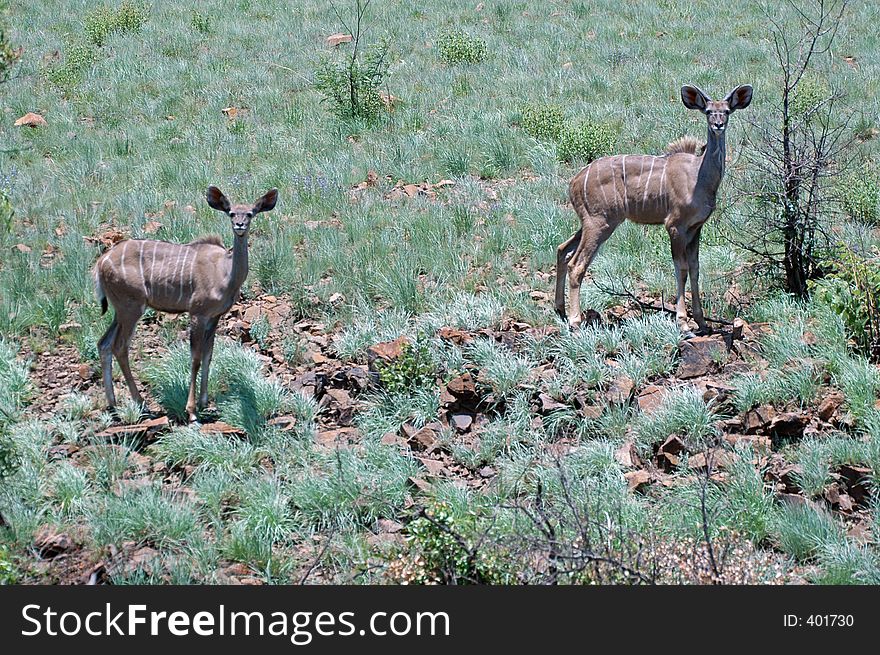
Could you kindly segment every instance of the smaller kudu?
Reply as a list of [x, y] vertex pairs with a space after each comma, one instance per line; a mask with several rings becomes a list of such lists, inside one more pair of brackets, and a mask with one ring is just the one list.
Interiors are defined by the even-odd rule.
[[[196, 410], [206, 407], [210, 363], [218, 321], [234, 303], [248, 274], [248, 235], [252, 218], [275, 207], [278, 194], [277, 189], [272, 189], [251, 205], [232, 204], [216, 186], [209, 186], [206, 196], [209, 207], [230, 215], [235, 242], [231, 251], [227, 250], [218, 236], [208, 236], [184, 245], [154, 240], [126, 240], [115, 245], [98, 259], [94, 268], [95, 290], [104, 314], [109, 303], [115, 310], [114, 320], [98, 343], [106, 398], [110, 409], [116, 404], [112, 375], [112, 356], [116, 357], [132, 397], [138, 403], [144, 404], [129, 366], [129, 346], [136, 324], [148, 307], [167, 313], [189, 312], [191, 317], [190, 338], [192, 368], [186, 410], [190, 422], [196, 421]], [[196, 404], [195, 387], [200, 367], [202, 372], [199, 399]]]
[[730, 113], [749, 106], [752, 98], [752, 86], [739, 85], [722, 101], [713, 101], [696, 86], [686, 85], [681, 88], [681, 100], [686, 107], [704, 113], [708, 123], [708, 138], [702, 154], [698, 154], [699, 143], [694, 139], [686, 137], [670, 144], [663, 156], [637, 155], [622, 155], [600, 158], [579, 172], [569, 184], [569, 197], [581, 221], [581, 229], [557, 248], [556, 312], [565, 317], [565, 277], [569, 276], [568, 322], [574, 328], [581, 323], [580, 288], [587, 269], [601, 246], [625, 219], [641, 224], [664, 224], [669, 235], [676, 274], [676, 318], [684, 336], [692, 336], [687, 323], [685, 284], [689, 275], [694, 319], [701, 333], [710, 332], [704, 316], [699, 295], [699, 239], [702, 226], [714, 210], [717, 192], [723, 176], [726, 156], [725, 133]]

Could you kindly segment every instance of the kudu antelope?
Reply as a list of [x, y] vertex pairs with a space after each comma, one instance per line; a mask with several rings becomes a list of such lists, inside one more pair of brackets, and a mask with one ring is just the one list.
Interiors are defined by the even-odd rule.
[[[98, 259], [94, 268], [96, 292], [104, 313], [109, 302], [115, 310], [114, 320], [98, 343], [106, 398], [110, 409], [115, 406], [112, 372], [112, 355], [116, 357], [132, 397], [138, 403], [143, 403], [129, 365], [129, 344], [137, 322], [148, 307], [167, 313], [189, 312], [191, 318], [190, 341], [192, 366], [186, 411], [190, 422], [196, 421], [196, 411], [207, 405], [209, 371], [218, 321], [237, 299], [240, 289], [248, 274], [248, 235], [252, 218], [260, 213], [272, 210], [277, 202], [277, 189], [272, 189], [251, 205], [232, 204], [216, 186], [210, 186], [205, 194], [209, 206], [230, 216], [235, 241], [231, 251], [227, 250], [218, 236], [208, 236], [184, 245], [154, 240], [126, 240], [115, 245]], [[198, 404], [195, 395], [196, 381], [200, 368], [202, 373]]]
[[686, 85], [681, 88], [681, 99], [686, 108], [704, 112], [708, 123], [707, 142], [701, 155], [696, 153], [700, 144], [694, 139], [686, 137], [670, 144], [663, 156], [637, 155], [619, 155], [597, 159], [571, 179], [569, 197], [581, 221], [581, 229], [557, 248], [556, 312], [565, 317], [565, 277], [569, 276], [568, 322], [573, 328], [581, 323], [580, 288], [586, 271], [601, 246], [625, 219], [641, 224], [664, 224], [669, 235], [676, 274], [676, 317], [683, 334], [689, 336], [685, 295], [685, 283], [689, 274], [694, 319], [702, 333], [709, 331], [702, 309], [699, 292], [699, 239], [702, 226], [712, 213], [725, 165], [725, 133], [730, 113], [749, 106], [752, 96], [752, 86], [739, 85], [722, 101], [713, 101], [696, 86]]

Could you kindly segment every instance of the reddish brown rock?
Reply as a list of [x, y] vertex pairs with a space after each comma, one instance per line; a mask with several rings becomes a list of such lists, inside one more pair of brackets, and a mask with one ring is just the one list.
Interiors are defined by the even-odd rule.
[[634, 388], [634, 384], [632, 379], [625, 375], [621, 374], [616, 377], [612, 382], [606, 394], [609, 402], [617, 404], [623, 404], [629, 401]]
[[644, 389], [642, 393], [638, 396], [637, 401], [638, 407], [641, 412], [649, 415], [655, 412], [661, 406], [664, 396], [664, 392], [661, 387], [654, 385], [650, 385]]
[[713, 371], [717, 362], [724, 358], [727, 352], [727, 347], [721, 335], [712, 335], [692, 338], [682, 342], [680, 346], [680, 364], [676, 375], [682, 379], [690, 379], [706, 375]]
[[638, 470], [625, 473], [624, 477], [630, 490], [633, 491], [642, 491], [651, 483], [651, 474], [644, 470]]

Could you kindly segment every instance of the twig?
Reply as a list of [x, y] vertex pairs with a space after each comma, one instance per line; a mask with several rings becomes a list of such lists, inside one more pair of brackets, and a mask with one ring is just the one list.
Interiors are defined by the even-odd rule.
[[314, 558], [308, 569], [300, 579], [298, 583], [300, 586], [304, 585], [311, 574], [315, 571], [322, 560], [328, 549], [334, 533], [332, 529], [325, 539], [321, 549]]
[[[594, 279], [591, 282], [602, 292], [615, 297], [624, 297], [630, 299], [638, 304], [640, 308], [655, 311], [662, 311], [672, 315], [676, 315], [676, 310], [664, 305], [659, 306], [644, 302], [628, 290], [622, 291], [618, 291], [605, 287]], [[722, 325], [733, 326], [732, 322], [725, 319], [721, 319], [705, 316], [706, 321]]]

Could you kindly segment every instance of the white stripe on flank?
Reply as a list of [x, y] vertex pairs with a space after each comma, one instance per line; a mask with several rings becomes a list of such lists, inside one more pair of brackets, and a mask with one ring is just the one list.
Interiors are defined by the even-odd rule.
[[603, 201], [603, 207], [606, 212], [608, 208], [608, 202], [607, 195], [605, 190], [605, 186], [601, 178], [601, 174], [600, 172], [599, 183], [600, 189], [602, 193]]
[[588, 182], [590, 170], [592, 163], [586, 167], [585, 171], [583, 188], [584, 204], [585, 210], [589, 213], [588, 188]]
[[178, 265], [181, 261], [181, 256], [179, 252], [178, 255], [174, 262], [172, 269], [169, 275], [165, 278], [165, 287], [168, 293], [168, 299], [170, 300], [172, 296], [174, 289], [174, 281], [177, 275], [177, 269]]
[[140, 240], [139, 245], [139, 272], [142, 283], [144, 296], [146, 300], [148, 296], [146, 280], [144, 275], [143, 260], [143, 256], [144, 242]]
[[649, 170], [648, 178], [646, 183], [643, 197], [641, 205], [643, 210], [644, 209], [648, 194], [649, 193], [650, 183], [656, 158], [652, 156], [651, 162], [651, 166]]
[[126, 240], [123, 245], [122, 254], [120, 260], [120, 269], [121, 267], [120, 280], [125, 283], [125, 259], [127, 248], [130, 242], [131, 241]]
[[150, 284], [150, 290], [152, 291], [154, 284], [154, 272], [155, 264], [156, 256], [155, 258], [156, 250], [158, 245], [158, 241], [153, 241], [153, 250], [151, 255], [150, 276], [149, 274]]
[[665, 190], [664, 184], [666, 172], [666, 166], [667, 160], [664, 160], [663, 165], [663, 169], [660, 182], [660, 196], [663, 200], [664, 208], [664, 212], [668, 212], [668, 195]]
[[627, 156], [625, 154], [622, 159], [622, 166], [621, 164], [622, 172], [623, 196], [624, 206], [624, 210], [625, 214], [628, 214], [628, 196], [627, 192], [626, 171], [626, 160]]
[[116, 268], [115, 265], [110, 257], [110, 252], [103, 254], [100, 264], [99, 268], [103, 274], [105, 268], [104, 264], [109, 264], [111, 270], [115, 273]]
[[190, 299], [194, 293], [194, 281], [195, 267], [198, 253], [198, 249], [193, 251], [193, 256], [190, 267], [189, 283], [189, 287]]
[[183, 279], [186, 262], [189, 254], [188, 249], [184, 249], [184, 253], [180, 271], [180, 277], [178, 285], [178, 292], [177, 303], [181, 302], [184, 290]]

